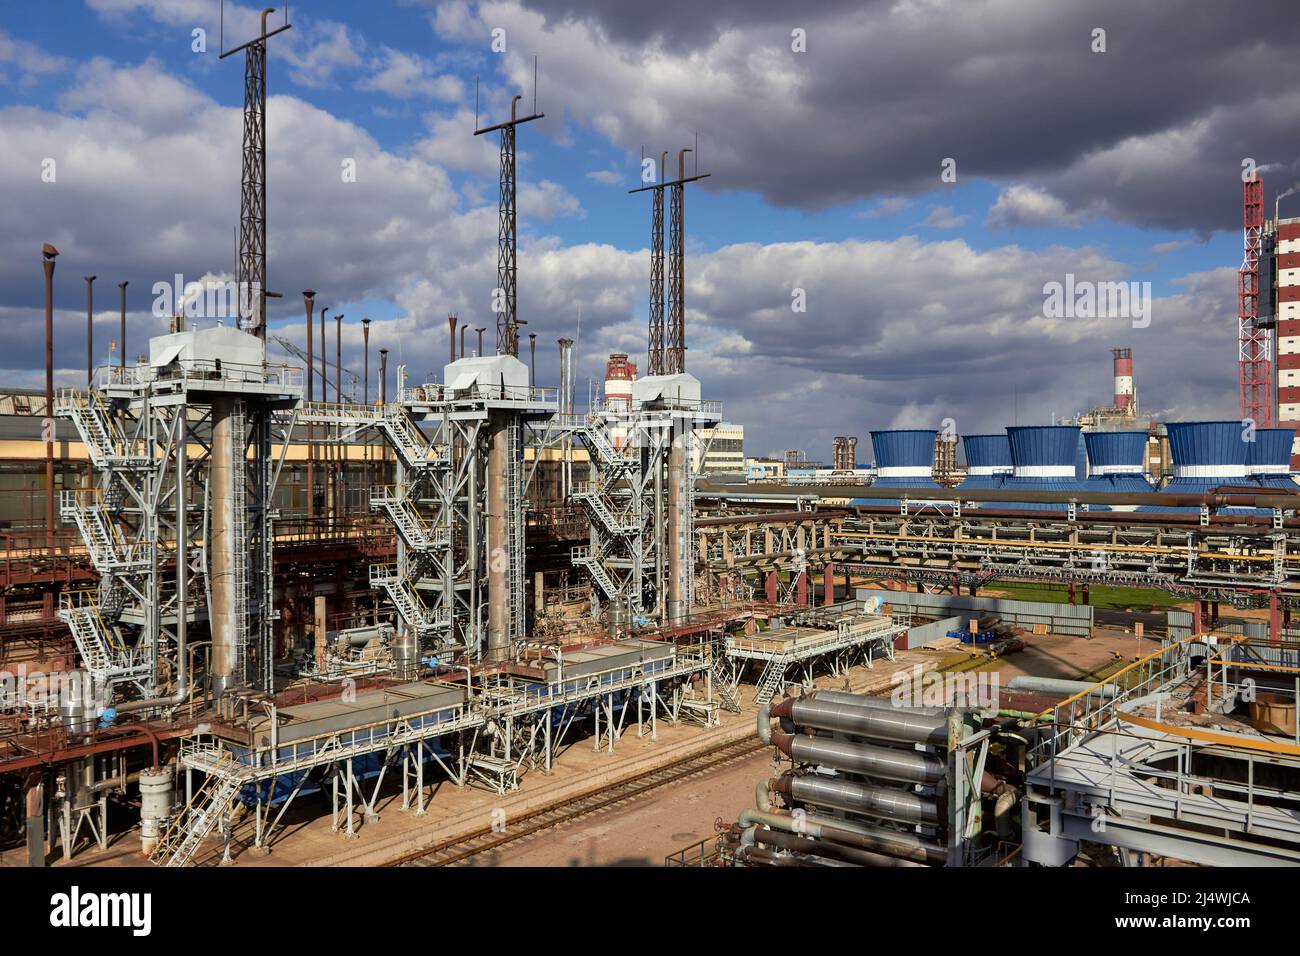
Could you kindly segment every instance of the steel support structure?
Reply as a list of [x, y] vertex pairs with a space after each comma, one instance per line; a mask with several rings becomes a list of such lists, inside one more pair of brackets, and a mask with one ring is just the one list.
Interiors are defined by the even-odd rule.
[[[571, 562], [592, 577], [592, 616], [600, 616], [602, 605], [620, 606], [626, 615], [647, 615], [661, 623], [681, 623], [695, 602], [694, 567], [693, 493], [696, 476], [693, 451], [694, 430], [712, 426], [721, 420], [720, 403], [661, 400], [632, 403], [631, 407], [598, 404], [585, 416], [557, 416], [553, 429], [559, 442], [575, 434], [588, 449], [591, 480], [575, 488], [572, 495], [590, 519], [590, 544], [572, 549]], [[626, 431], [627, 441], [618, 448], [611, 437], [614, 430]]]
[[1239, 401], [1241, 418], [1252, 420], [1257, 428], [1273, 427], [1274, 410], [1272, 348], [1272, 331], [1259, 323], [1260, 283], [1259, 268], [1263, 239], [1263, 179], [1256, 175], [1243, 183], [1243, 261], [1238, 273]]
[[[230, 633], [235, 635], [232, 684], [270, 690], [273, 657], [272, 496], [301, 390], [299, 371], [198, 363], [171, 370], [105, 368], [95, 389], [60, 391], [55, 413], [72, 420], [90, 455], [98, 481], [93, 488], [65, 493], [62, 503], [63, 518], [78, 527], [101, 576], [96, 593], [65, 594], [61, 615], [70, 625], [88, 668], [124, 696], [155, 697], [181, 666], [175, 658], [177, 622], [209, 618], [215, 556], [212, 502], [216, 435], [224, 432], [231, 444], [223, 451], [230, 470], [230, 499], [225, 508], [240, 539], [235, 561], [220, 567], [231, 599]], [[226, 426], [214, 430], [214, 408], [226, 408]], [[272, 430], [277, 423], [284, 429], [277, 439]]]

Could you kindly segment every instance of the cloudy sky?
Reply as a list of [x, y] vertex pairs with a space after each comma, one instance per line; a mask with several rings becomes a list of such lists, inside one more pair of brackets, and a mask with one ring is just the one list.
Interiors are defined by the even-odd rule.
[[[344, 317], [345, 367], [362, 369], [360, 318], [372, 318], [371, 340], [418, 380], [440, 377], [449, 310], [474, 326], [494, 326], [496, 142], [474, 135], [476, 92], [484, 123], [507, 116], [511, 95], [523, 93], [546, 116], [519, 131], [520, 316], [539, 337], [539, 383], [558, 378], [557, 337], [577, 337], [580, 377], [599, 380], [607, 353], [626, 350], [643, 363], [649, 270], [649, 196], [635, 194], [643, 156], [699, 145], [687, 166], [712, 175], [687, 189], [687, 367], [745, 428], [751, 455], [797, 447], [829, 459], [832, 435], [953, 421], [965, 433], [1049, 421], [1110, 397], [1109, 348], [1132, 347], [1142, 408], [1171, 418], [1236, 417], [1235, 273], [1241, 259], [1241, 167], [1249, 159], [1263, 172], [1267, 202], [1300, 179], [1300, 26], [1292, 4], [1203, 0], [858, 0], [805, 4], [760, 0], [698, 2], [303, 0], [291, 6], [292, 29], [270, 40], [268, 285], [286, 294], [270, 317], [273, 334], [305, 346], [301, 289]], [[41, 243], [56, 244], [57, 376], [69, 384], [84, 378], [85, 281], [95, 273], [95, 363], [107, 362], [117, 331], [117, 283], [128, 279], [129, 357], [167, 324], [153, 315], [153, 283], [231, 274], [239, 206], [242, 54], [220, 61], [218, 53], [255, 33], [256, 8], [220, 0], [51, 0], [5, 6], [0, 31], [0, 372], [11, 385], [42, 382]], [[1054, 317], [1043, 308], [1045, 283], [1074, 281], [1151, 283], [1150, 323], [1122, 316]], [[1300, 196], [1282, 200], [1282, 215], [1300, 215]]]

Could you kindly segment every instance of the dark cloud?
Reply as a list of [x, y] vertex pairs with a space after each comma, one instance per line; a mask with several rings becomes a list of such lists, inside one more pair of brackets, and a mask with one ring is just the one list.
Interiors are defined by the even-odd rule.
[[[642, 144], [671, 145], [699, 133], [713, 177], [706, 188], [754, 190], [775, 204], [815, 208], [895, 193], [938, 189], [941, 159], [957, 159], [959, 177], [1035, 183], [1065, 200], [1069, 213], [1097, 213], [1140, 225], [1211, 230], [1237, 226], [1239, 197], [1233, 186], [1243, 157], [1290, 167], [1300, 156], [1292, 133], [1300, 119], [1300, 99], [1290, 94], [1300, 76], [1300, 21], [1291, 2], [1220, 3], [1216, 0], [1140, 3], [1123, 0], [1011, 2], [909, 2], [812, 5], [725, 3], [609, 4], [572, 0], [527, 0], [527, 14], [501, 2], [479, 7], [482, 16], [510, 25], [518, 38], [520, 82], [531, 72], [531, 53], [541, 50], [549, 95], [635, 153]], [[807, 30], [807, 53], [790, 52], [790, 29]], [[1092, 30], [1105, 29], [1106, 52], [1092, 53]]]

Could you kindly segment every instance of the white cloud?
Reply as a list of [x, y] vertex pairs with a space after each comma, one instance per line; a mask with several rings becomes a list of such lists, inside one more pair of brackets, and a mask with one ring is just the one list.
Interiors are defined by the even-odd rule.
[[438, 75], [429, 61], [417, 55], [407, 53], [385, 46], [376, 72], [358, 83], [358, 89], [381, 92], [400, 99], [407, 99], [417, 96], [426, 96], [448, 101], [462, 100], [465, 94], [464, 86], [458, 78], [450, 75]]
[[1079, 214], [1069, 211], [1064, 202], [1043, 189], [1025, 184], [1015, 184], [1002, 189], [986, 217], [985, 225], [996, 229], [1020, 226], [1040, 226], [1077, 225], [1080, 220]]
[[15, 39], [0, 29], [0, 67], [8, 67], [16, 72], [22, 86], [27, 87], [67, 68], [69, 63], [66, 58], [50, 54], [30, 43]]
[[965, 214], [954, 214], [953, 208], [949, 206], [935, 205], [930, 207], [929, 212], [922, 224], [927, 227], [939, 229], [953, 229], [958, 228], [968, 220], [969, 216]]
[[586, 173], [586, 179], [606, 185], [617, 185], [623, 182], [625, 177], [618, 170], [594, 170]]

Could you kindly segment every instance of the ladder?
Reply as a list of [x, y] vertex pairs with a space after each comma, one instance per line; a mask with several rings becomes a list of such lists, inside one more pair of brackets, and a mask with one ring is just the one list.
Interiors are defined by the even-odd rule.
[[240, 790], [248, 782], [246, 772], [237, 766], [232, 754], [227, 751], [213, 766], [206, 780], [193, 795], [189, 802], [174, 819], [160, 840], [150, 858], [155, 864], [167, 867], [182, 867], [189, 862], [198, 848], [229, 810]]
[[776, 692], [783, 684], [789, 656], [783, 651], [768, 662], [760, 678], [754, 698], [755, 704], [761, 707], [771, 701]]
[[614, 601], [619, 595], [619, 590], [600, 561], [593, 557], [589, 546], [579, 546], [571, 548], [571, 562], [574, 566], [584, 568], [605, 593], [607, 597]]
[[723, 709], [733, 713], [741, 713], [740, 701], [735, 693], [735, 688], [732, 684], [726, 672], [725, 665], [726, 661], [725, 652], [719, 653], [718, 647], [715, 643], [712, 653], [710, 671], [714, 688], [717, 690]]
[[506, 466], [507, 546], [508, 551], [507, 590], [510, 601], [510, 635], [512, 639], [523, 638], [525, 626], [525, 540], [526, 528], [523, 479], [523, 446], [522, 426], [517, 419], [508, 428], [508, 442]]
[[250, 637], [248, 605], [250, 584], [248, 568], [248, 521], [246, 453], [247, 431], [244, 402], [236, 400], [231, 416], [231, 460], [234, 473], [231, 485], [231, 509], [233, 524], [229, 531], [233, 556], [230, 573], [234, 581], [231, 615], [233, 619], [233, 634], [235, 653], [234, 671], [245, 682], [249, 682], [248, 663], [248, 648]]

